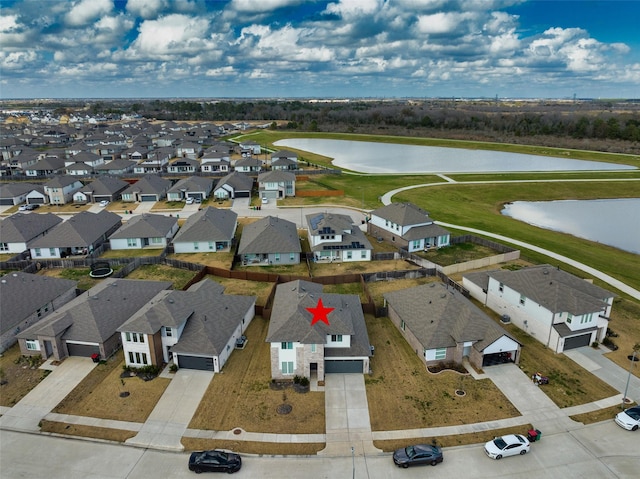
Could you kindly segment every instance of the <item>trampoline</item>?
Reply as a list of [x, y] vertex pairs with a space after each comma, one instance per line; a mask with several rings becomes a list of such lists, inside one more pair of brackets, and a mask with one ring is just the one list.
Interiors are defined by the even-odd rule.
[[96, 262], [91, 265], [91, 269], [89, 275], [93, 278], [104, 278], [110, 276], [113, 272], [113, 270], [108, 262], [104, 261], [99, 261], [101, 262]]

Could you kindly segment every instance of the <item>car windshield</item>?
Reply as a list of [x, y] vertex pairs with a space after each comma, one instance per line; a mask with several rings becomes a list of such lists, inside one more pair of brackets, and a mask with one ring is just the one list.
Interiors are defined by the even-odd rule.
[[504, 449], [507, 445], [505, 441], [501, 438], [495, 438], [493, 442], [500, 450]]
[[416, 454], [415, 450], [413, 446], [408, 446], [405, 450], [406, 454], [408, 458], [413, 458]]
[[640, 420], [640, 408], [632, 408], [625, 411], [624, 411], [627, 415], [633, 419], [638, 420]]

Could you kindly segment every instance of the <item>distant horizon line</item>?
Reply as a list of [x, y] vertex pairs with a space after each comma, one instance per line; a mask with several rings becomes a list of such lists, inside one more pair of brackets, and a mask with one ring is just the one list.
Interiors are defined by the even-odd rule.
[[24, 97], [0, 98], [0, 102], [17, 101], [98, 101], [171, 100], [225, 101], [229, 100], [242, 101], [254, 100], [273, 101], [314, 101], [318, 102], [365, 101], [383, 101], [406, 100], [425, 101], [429, 100], [482, 101], [609, 101], [639, 102], [640, 98], [612, 97], [523, 97], [455, 96], [437, 96], [431, 97], [415, 96], [382, 97], [370, 96], [355, 97], [343, 96], [315, 96], [295, 97], [267, 96], [261, 97], [255, 96], [233, 97], [185, 96], [153, 96], [143, 97], [130, 96], [132, 97]]

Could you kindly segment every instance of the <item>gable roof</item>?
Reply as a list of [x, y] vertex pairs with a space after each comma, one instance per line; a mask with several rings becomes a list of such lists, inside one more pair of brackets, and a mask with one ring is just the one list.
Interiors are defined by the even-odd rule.
[[82, 187], [82, 183], [77, 179], [72, 177], [66, 176], [56, 176], [44, 184], [44, 188], [64, 188], [68, 186], [74, 185], [78, 182]]
[[258, 183], [271, 182], [281, 183], [288, 182], [295, 182], [296, 178], [295, 174], [290, 172], [279, 170], [275, 170], [262, 173], [258, 175]]
[[138, 162], [125, 159], [118, 158], [104, 164], [99, 165], [95, 167], [95, 170], [98, 171], [127, 170], [132, 169]]
[[298, 253], [302, 251], [295, 223], [279, 218], [271, 216], [266, 216], [244, 227], [238, 249], [238, 254], [252, 254], [256, 253], [260, 254], [271, 253]]
[[111, 239], [147, 238], [165, 237], [174, 227], [177, 223], [177, 218], [156, 214], [151, 214], [145, 213], [140, 215], [136, 215], [132, 217], [108, 238]]
[[30, 248], [73, 247], [82, 247], [90, 245], [94, 243], [110, 230], [121, 223], [121, 216], [106, 210], [103, 210], [98, 213], [93, 213], [86, 211], [77, 214], [56, 226], [44, 236], [36, 239], [30, 246]]
[[100, 343], [110, 338], [124, 322], [162, 290], [171, 288], [173, 283], [166, 281], [149, 281], [108, 278], [65, 305], [58, 310], [18, 335], [19, 338], [32, 339], [38, 336], [51, 336], [63, 333], [62, 338], [66, 340], [81, 341]]
[[189, 217], [175, 236], [173, 241], [174, 243], [200, 241], [209, 241], [230, 240], [234, 236], [237, 223], [238, 214], [230, 210], [207, 207], [199, 211]]
[[[325, 355], [370, 356], [370, 345], [359, 296], [346, 294], [324, 293], [322, 285], [302, 280], [297, 280], [278, 285], [273, 303], [273, 308], [266, 340], [268, 342], [299, 342], [303, 344], [325, 344], [327, 340], [327, 335], [351, 335], [351, 348], [337, 348], [325, 349]], [[311, 326], [313, 315], [305, 308], [312, 308], [317, 306], [320, 298], [326, 307], [335, 309], [328, 314], [329, 325], [323, 322], [318, 322]]]
[[35, 189], [39, 189], [42, 190], [42, 186], [31, 183], [23, 182], [16, 182], [14, 183], [0, 183], [0, 198], [11, 198], [23, 195]]
[[232, 187], [236, 191], [251, 191], [253, 184], [253, 178], [246, 175], [241, 172], [234, 171], [220, 179], [215, 188], [218, 189], [224, 185], [227, 184]]
[[172, 187], [167, 191], [172, 192], [178, 192], [184, 189], [187, 191], [204, 191], [208, 193], [211, 191], [213, 184], [213, 179], [207, 177], [193, 176], [192, 177], [184, 178], [180, 180]]
[[428, 212], [411, 203], [392, 203], [374, 210], [371, 214], [401, 226], [407, 226], [434, 222], [429, 216]]
[[[496, 270], [483, 272], [489, 277], [505, 285], [541, 305], [550, 311], [558, 313], [567, 311], [573, 315], [580, 315], [605, 309], [607, 299], [613, 298], [615, 294], [569, 273], [548, 264], [544, 264], [520, 269], [516, 271]], [[478, 278], [479, 272], [472, 275], [462, 275], [472, 282], [483, 281]]]
[[119, 178], [106, 175], [98, 178], [85, 186], [81, 191], [86, 192], [91, 192], [95, 195], [111, 195], [120, 191], [129, 186], [129, 184], [125, 181]]
[[445, 284], [438, 282], [432, 282], [427, 284], [411, 288], [404, 289], [384, 294], [384, 299], [398, 315], [425, 349], [448, 348], [460, 343], [471, 341], [475, 349], [481, 351], [502, 336], [506, 336], [517, 342], [511, 335], [460, 293], [456, 290], [448, 288]]
[[63, 221], [56, 215], [51, 213], [39, 214], [27, 214], [17, 213], [0, 221], [0, 237], [4, 243], [15, 243], [28, 242], [49, 230]]
[[128, 187], [123, 193], [124, 194], [139, 192], [143, 194], [163, 194], [171, 185], [171, 181], [156, 175], [147, 175]]
[[37, 310], [77, 286], [77, 281], [20, 272], [13, 272], [3, 276], [0, 280], [0, 300], [2, 315], [0, 323], [0, 333], [3, 334], [20, 325], [20, 323]]

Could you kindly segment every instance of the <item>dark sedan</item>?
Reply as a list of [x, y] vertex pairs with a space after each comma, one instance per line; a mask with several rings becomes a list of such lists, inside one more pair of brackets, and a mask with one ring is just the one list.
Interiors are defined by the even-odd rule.
[[419, 444], [396, 450], [393, 455], [393, 459], [395, 464], [400, 467], [406, 468], [413, 465], [429, 464], [433, 466], [439, 463], [443, 462], [443, 455], [442, 451], [439, 447], [430, 445]]
[[235, 453], [218, 450], [210, 450], [208, 451], [195, 452], [191, 454], [189, 461], [189, 470], [199, 473], [204, 472], [221, 472], [234, 473], [241, 469], [241, 457]]

